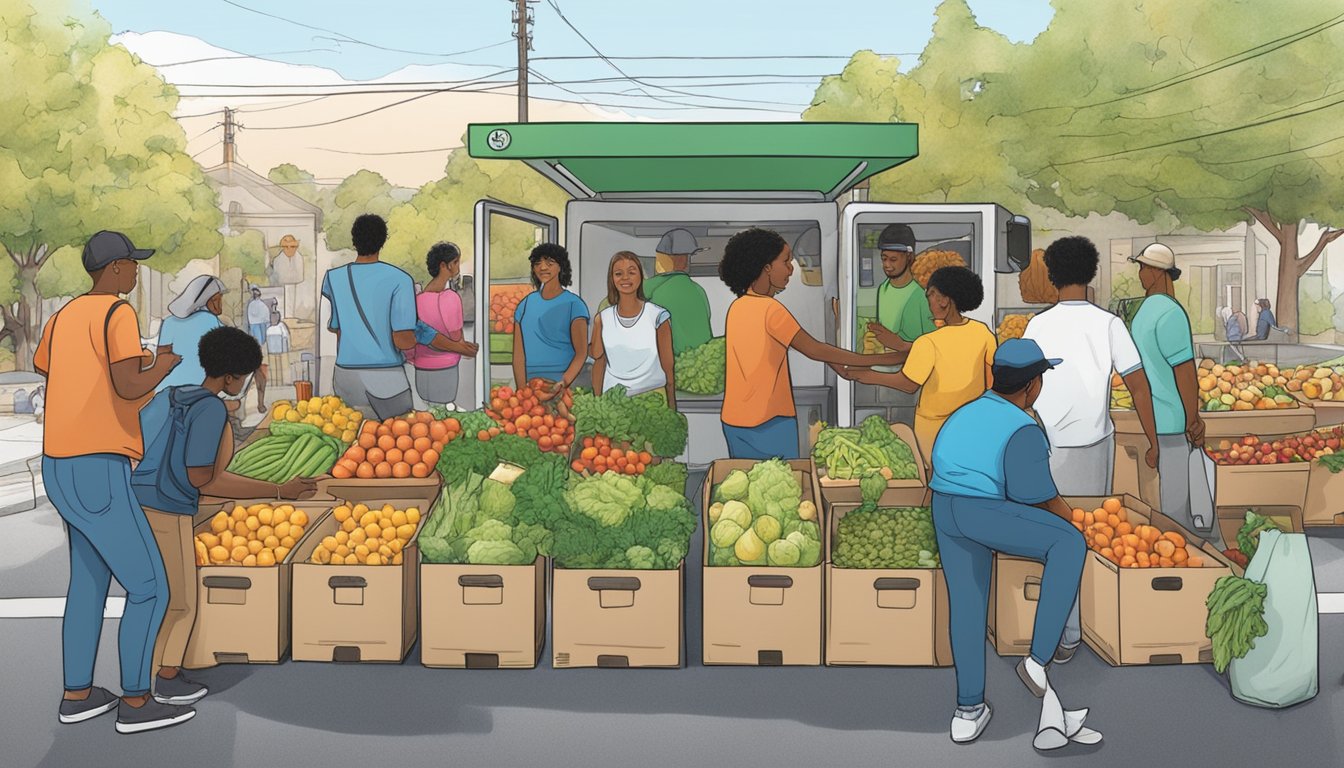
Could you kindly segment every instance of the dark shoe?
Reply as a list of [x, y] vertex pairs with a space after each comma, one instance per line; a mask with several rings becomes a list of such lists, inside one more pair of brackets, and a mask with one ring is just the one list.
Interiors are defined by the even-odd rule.
[[1046, 692], [1045, 689], [1037, 685], [1032, 679], [1025, 666], [1026, 660], [1026, 656], [1017, 664], [1016, 671], [1020, 679], [1032, 694], [1035, 697], [1039, 699], [1044, 697]]
[[169, 727], [190, 720], [197, 714], [192, 707], [161, 704], [151, 698], [140, 708], [133, 707], [123, 701], [119, 706], [116, 727], [117, 733], [128, 734], [144, 732]]
[[208, 687], [188, 680], [180, 673], [172, 679], [155, 676], [155, 681], [153, 698], [160, 704], [181, 705], [188, 705], [196, 703], [208, 693]]
[[1074, 657], [1079, 645], [1068, 647], [1061, 645], [1057, 649], [1052, 659], [1052, 663], [1057, 664], [1066, 664]]
[[119, 699], [105, 689], [93, 686], [88, 697], [83, 700], [71, 700], [62, 698], [59, 708], [59, 721], [64, 724], [73, 724], [86, 721], [111, 711], [118, 706]]

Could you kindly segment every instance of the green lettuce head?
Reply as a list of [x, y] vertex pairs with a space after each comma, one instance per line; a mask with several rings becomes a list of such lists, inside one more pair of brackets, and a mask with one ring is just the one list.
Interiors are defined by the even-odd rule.
[[733, 470], [728, 475], [718, 489], [716, 500], [725, 502], [730, 501], [742, 501], [748, 496], [749, 482], [747, 473], [741, 470]]
[[718, 547], [725, 549], [731, 549], [744, 532], [744, 528], [734, 520], [722, 519], [713, 526], [710, 533], [711, 541]]
[[798, 565], [801, 554], [799, 547], [786, 539], [779, 539], [770, 544], [767, 552], [769, 565], [786, 567]]

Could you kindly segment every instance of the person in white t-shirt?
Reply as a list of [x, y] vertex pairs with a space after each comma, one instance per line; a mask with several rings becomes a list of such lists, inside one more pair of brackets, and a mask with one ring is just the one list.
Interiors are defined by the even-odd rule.
[[[1044, 258], [1049, 278], [1059, 292], [1058, 303], [1030, 320], [1023, 336], [1038, 343], [1047, 358], [1058, 357], [1065, 360], [1048, 375], [1034, 409], [1049, 439], [1051, 472], [1061, 496], [1108, 496], [1112, 494], [1115, 447], [1114, 425], [1110, 417], [1110, 396], [1113, 371], [1119, 374], [1132, 394], [1137, 414], [1150, 446], [1144, 460], [1155, 469], [1157, 461], [1157, 442], [1151, 395], [1139, 354], [1122, 318], [1088, 301], [1088, 284], [1096, 277], [1100, 256], [1093, 242], [1083, 237], [1065, 237], [1047, 247]], [[1075, 603], [1054, 661], [1066, 664], [1081, 641], [1078, 607]]]
[[594, 361], [592, 371], [594, 390], [599, 393], [618, 385], [624, 386], [631, 396], [664, 388], [669, 407], [676, 408], [670, 315], [667, 310], [646, 300], [643, 290], [643, 269], [637, 255], [626, 250], [615, 254], [610, 262], [608, 276], [608, 306], [599, 313], [594, 323], [590, 352]]

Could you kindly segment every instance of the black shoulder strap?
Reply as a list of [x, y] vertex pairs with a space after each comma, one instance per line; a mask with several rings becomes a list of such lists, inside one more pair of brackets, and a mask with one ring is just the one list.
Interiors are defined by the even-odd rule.
[[372, 338], [375, 335], [372, 327], [364, 311], [354, 284], [352, 274], [352, 266], [347, 264], [346, 273], [350, 291], [356, 308], [367, 331]]
[[[104, 335], [105, 357], [108, 358], [109, 368], [111, 363], [110, 358], [110, 343], [109, 336], [111, 319], [118, 308], [124, 305], [129, 306], [129, 302], [123, 299], [119, 299], [111, 305], [105, 318], [104, 329]], [[56, 324], [60, 314], [64, 311], [64, 307], [54, 315], [51, 322], [51, 328], [50, 339], [48, 343], [48, 368], [54, 359], [54, 346], [56, 339]]]

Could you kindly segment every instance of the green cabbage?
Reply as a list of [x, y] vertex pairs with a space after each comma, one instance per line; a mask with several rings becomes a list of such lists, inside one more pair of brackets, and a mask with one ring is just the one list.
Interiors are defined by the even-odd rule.
[[497, 520], [491, 519], [483, 522], [466, 533], [464, 538], [475, 542], [488, 541], [510, 541], [512, 537], [512, 527]]
[[755, 520], [753, 524], [753, 530], [760, 539], [768, 545], [781, 537], [781, 526], [778, 520], [772, 517], [762, 515]]
[[529, 558], [518, 546], [511, 541], [506, 540], [502, 541], [478, 540], [468, 548], [467, 557], [469, 563], [483, 565], [517, 565], [529, 563], [534, 558]]
[[747, 475], [749, 482], [747, 503], [756, 517], [763, 514], [776, 518], [782, 523], [797, 518], [802, 495], [801, 488], [788, 464], [778, 459], [772, 459], [755, 465]]
[[648, 547], [636, 545], [627, 549], [625, 554], [631, 569], [654, 569], [656, 564], [656, 559], [654, 551]]
[[719, 521], [727, 520], [735, 522], [741, 528], [746, 529], [752, 525], [752, 510], [744, 503], [740, 501], [728, 501], [723, 507], [719, 515]]
[[508, 519], [513, 513], [515, 505], [515, 498], [507, 486], [497, 481], [487, 479], [482, 485], [480, 497], [480, 510], [482, 514], [489, 518], [502, 521]]
[[733, 520], [722, 519], [711, 528], [711, 541], [720, 548], [731, 549], [744, 532], [743, 527]]
[[769, 565], [786, 567], [797, 565], [801, 555], [800, 547], [785, 538], [772, 542], [769, 546], [767, 552]]
[[716, 501], [740, 501], [748, 498], [749, 478], [747, 473], [741, 470], [732, 470], [718, 488]]
[[566, 494], [566, 498], [572, 508], [593, 519], [600, 525], [610, 527], [619, 526], [629, 517], [633, 510], [644, 507], [644, 495], [640, 487], [633, 479], [613, 473], [602, 473], [582, 479]]

